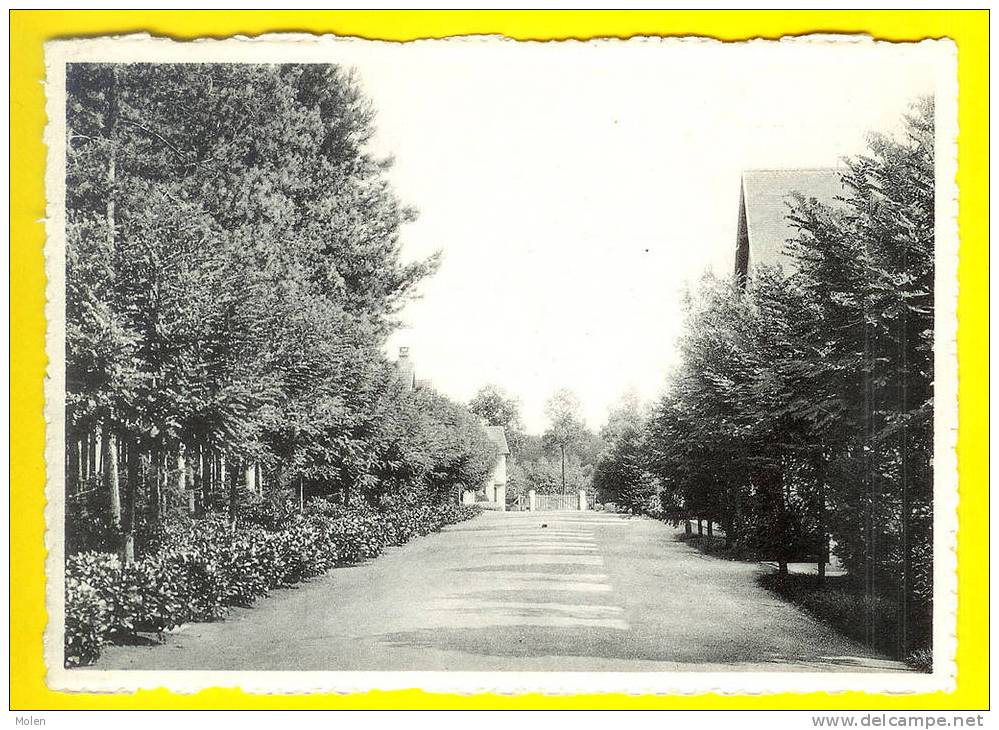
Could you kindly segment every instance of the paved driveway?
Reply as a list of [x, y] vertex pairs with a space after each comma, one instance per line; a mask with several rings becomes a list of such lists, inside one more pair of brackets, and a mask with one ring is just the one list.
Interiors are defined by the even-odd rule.
[[713, 559], [675, 540], [675, 531], [652, 520], [593, 513], [486, 513], [476, 519], [394, 549], [366, 565], [340, 569], [296, 588], [279, 590], [249, 609], [235, 609], [224, 622], [188, 625], [170, 634], [162, 646], [108, 647], [96, 669], [301, 670], [740, 671], [890, 671], [902, 668], [844, 637], [755, 585], [756, 565]]

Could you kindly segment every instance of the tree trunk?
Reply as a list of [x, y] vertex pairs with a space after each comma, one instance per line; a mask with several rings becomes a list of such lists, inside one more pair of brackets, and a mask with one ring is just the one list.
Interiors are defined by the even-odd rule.
[[90, 459], [91, 453], [91, 444], [90, 433], [89, 429], [83, 432], [80, 439], [81, 486], [83, 491], [86, 491], [91, 475], [91, 463]]
[[251, 463], [246, 465], [244, 472], [244, 476], [245, 486], [248, 493], [252, 494], [256, 492], [256, 469], [255, 465]]
[[[107, 174], [106, 227], [109, 254], [113, 267], [116, 259], [116, 228], [115, 205], [116, 165], [116, 145], [114, 137], [118, 113], [117, 100], [117, 68], [112, 66], [107, 98], [107, 114], [105, 120], [105, 135], [109, 141], [109, 156]], [[107, 480], [112, 520], [117, 531], [121, 533], [123, 524], [119, 467], [119, 439], [113, 434], [108, 434], [104, 451], [107, 455]], [[128, 550], [126, 544], [129, 540], [128, 535], [123, 535], [123, 557], [127, 560], [134, 559], [134, 534]]]
[[135, 438], [129, 440], [126, 450], [127, 475], [126, 482], [126, 501], [124, 519], [123, 561], [127, 564], [134, 562], [135, 558], [136, 508], [138, 494], [141, 484], [140, 456]]
[[729, 547], [733, 547], [738, 543], [741, 529], [742, 529], [742, 485], [737, 484], [734, 489], [733, 510], [730, 526], [726, 531], [726, 539]]
[[213, 501], [213, 461], [211, 449], [207, 443], [202, 443], [200, 447], [201, 493], [202, 510], [206, 511], [210, 509]]
[[789, 519], [788, 510], [789, 490], [787, 481], [784, 477], [784, 471], [779, 461], [777, 466], [773, 470], [773, 477], [779, 502], [778, 502], [780, 533], [777, 545], [778, 559], [778, 570], [779, 580], [782, 584], [786, 579], [789, 573], [788, 564], [788, 555], [790, 551], [789, 540]]
[[93, 470], [96, 483], [98, 487], [104, 486], [104, 473], [105, 475], [104, 460], [105, 456], [104, 449], [105, 443], [102, 426], [97, 426], [94, 431], [93, 444]]
[[684, 519], [684, 525], [685, 535], [689, 536], [692, 535], [692, 528], [691, 523], [689, 519]]
[[206, 504], [208, 504], [208, 485], [212, 478], [212, 458], [205, 443], [202, 442], [197, 445], [197, 453], [193, 455], [197, 462], [198, 472], [198, 482], [194, 486], [194, 513], [197, 514], [204, 509]]
[[[910, 546], [911, 508], [908, 485], [908, 460], [906, 452], [908, 444], [904, 442], [901, 452], [900, 476], [902, 483], [901, 525], [902, 577], [900, 615], [901, 614], [900, 648], [902, 658], [906, 658], [910, 651], [911, 635], [912, 574], [912, 554]], [[907, 429], [903, 426], [903, 440]]]
[[825, 457], [820, 454], [816, 461], [816, 485], [818, 498], [817, 511], [818, 548], [817, 574], [819, 586], [824, 585], [826, 576], [826, 565], [828, 561], [828, 537], [825, 523], [826, 501], [825, 492], [826, 488], [825, 481]]
[[85, 475], [84, 454], [85, 452], [83, 446], [84, 438], [81, 434], [80, 438], [74, 439], [74, 449], [76, 453], [75, 457], [76, 463], [76, 488], [77, 492], [82, 492], [85, 488]]
[[[902, 585], [902, 657], [907, 658], [913, 646], [913, 605], [916, 601], [914, 584], [912, 541], [912, 508], [910, 492], [908, 423], [904, 421], [901, 436], [903, 443], [901, 454], [900, 474], [902, 482], [902, 566], [903, 570]], [[908, 409], [907, 399], [903, 399], [903, 407]]]
[[96, 487], [99, 480], [100, 471], [99, 466], [99, 427], [95, 427], [95, 429], [88, 432], [88, 481], [94, 481]]
[[229, 513], [229, 523], [234, 529], [236, 523], [238, 504], [238, 491], [239, 487], [238, 470], [234, 467], [231, 471], [229, 481], [229, 497], [228, 501]]
[[114, 434], [105, 431], [103, 436], [105, 443], [103, 450], [106, 456], [104, 465], [105, 481], [108, 491], [112, 522], [116, 531], [120, 533], [122, 526], [122, 511], [118, 457], [118, 443]]
[[160, 522], [162, 511], [163, 490], [161, 481], [163, 477], [162, 460], [162, 455], [159, 449], [155, 449], [150, 456], [151, 478], [149, 484], [149, 513], [153, 524], [158, 525]]
[[562, 493], [564, 496], [566, 493], [566, 479], [565, 456], [565, 446], [560, 444], [561, 458], [561, 471]]
[[709, 538], [713, 538], [713, 519], [709, 518], [707, 521], [707, 534]]
[[227, 467], [227, 462], [225, 454], [220, 451], [218, 455], [218, 463], [216, 475], [217, 480], [209, 479], [210, 493], [214, 496], [214, 483], [217, 481], [221, 489], [225, 489], [231, 475], [235, 479], [235, 464], [233, 464], [232, 475]]
[[189, 489], [187, 470], [186, 447], [184, 443], [179, 443], [178, 450], [176, 456], [176, 462], [177, 476], [176, 487], [178, 495], [184, 500], [189, 515], [194, 515], [195, 509], [195, 493], [194, 489]]
[[66, 477], [68, 494], [77, 494], [80, 490], [80, 470], [79, 439], [73, 434], [71, 434], [68, 441], [67, 456], [67, 467]]
[[699, 537], [703, 537], [703, 522], [701, 518], [697, 518], [697, 533]]

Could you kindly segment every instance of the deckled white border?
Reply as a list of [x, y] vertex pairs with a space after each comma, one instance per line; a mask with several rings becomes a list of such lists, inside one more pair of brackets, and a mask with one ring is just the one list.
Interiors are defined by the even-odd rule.
[[[301, 34], [276, 34], [252, 38], [179, 42], [142, 35], [48, 42], [45, 48], [48, 127], [44, 135], [48, 150], [46, 181], [47, 354], [49, 363], [45, 389], [47, 483], [46, 488], [47, 607], [49, 620], [44, 637], [48, 687], [66, 691], [123, 692], [160, 687], [187, 693], [210, 687], [239, 687], [248, 692], [294, 694], [322, 692], [343, 693], [411, 688], [460, 694], [537, 692], [556, 695], [612, 692], [630, 694], [761, 694], [785, 692], [838, 692], [850, 690], [883, 693], [907, 693], [954, 690], [956, 673], [957, 393], [957, 82], [956, 45], [950, 40], [921, 41], [939, 56], [936, 84], [936, 289], [934, 496], [935, 503], [934, 558], [934, 673], [650, 672], [284, 672], [127, 671], [65, 670], [63, 666], [64, 577], [63, 572], [64, 509], [65, 277], [65, 63], [70, 62], [272, 62], [355, 63], [374, 45], [404, 48], [404, 44]], [[655, 38], [559, 42], [578, 46], [608, 43], [721, 44], [708, 38]], [[819, 35], [775, 41], [754, 40], [746, 43], [874, 43], [869, 37]], [[536, 46], [543, 44], [490, 37], [463, 37], [444, 40], [422, 40], [413, 43], [497, 43]]]

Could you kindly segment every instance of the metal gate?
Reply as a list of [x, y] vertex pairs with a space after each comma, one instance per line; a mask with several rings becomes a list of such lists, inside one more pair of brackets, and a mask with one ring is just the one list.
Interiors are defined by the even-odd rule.
[[579, 494], [572, 494], [535, 494], [534, 501], [534, 511], [580, 511], [580, 498]]

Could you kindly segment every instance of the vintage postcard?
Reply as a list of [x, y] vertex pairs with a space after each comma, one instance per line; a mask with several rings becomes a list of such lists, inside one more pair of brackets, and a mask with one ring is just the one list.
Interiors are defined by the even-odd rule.
[[300, 35], [183, 42], [139, 36], [52, 41], [46, 47], [47, 134], [47, 685], [55, 690], [115, 692], [236, 686], [260, 694], [407, 688], [464, 693], [924, 692], [954, 687], [956, 558], [956, 48], [950, 40], [898, 43], [835, 35], [730, 43], [692, 37], [526, 43], [486, 36], [399, 43]]

